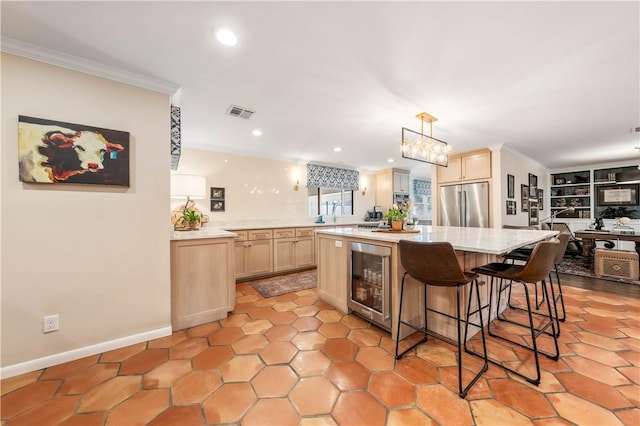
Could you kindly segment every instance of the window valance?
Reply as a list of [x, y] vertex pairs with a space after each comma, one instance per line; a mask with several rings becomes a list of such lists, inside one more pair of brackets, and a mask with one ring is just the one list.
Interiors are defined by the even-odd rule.
[[413, 189], [414, 195], [416, 199], [421, 199], [422, 196], [431, 196], [431, 181], [421, 180], [417, 179], [413, 181]]
[[314, 187], [349, 190], [359, 190], [359, 171], [312, 164], [307, 164], [307, 187]]

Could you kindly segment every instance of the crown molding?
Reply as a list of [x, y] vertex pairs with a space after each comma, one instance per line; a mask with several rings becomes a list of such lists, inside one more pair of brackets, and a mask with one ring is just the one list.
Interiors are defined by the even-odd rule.
[[549, 172], [549, 168], [535, 160], [520, 152], [504, 144], [499, 144], [489, 148], [495, 150], [499, 150], [506, 151], [512, 154], [541, 168]]
[[0, 50], [4, 52], [80, 72], [116, 81], [154, 91], [171, 95], [175, 93], [181, 86], [167, 81], [138, 74], [67, 54], [54, 50], [38, 46], [14, 39], [6, 37], [0, 37]]

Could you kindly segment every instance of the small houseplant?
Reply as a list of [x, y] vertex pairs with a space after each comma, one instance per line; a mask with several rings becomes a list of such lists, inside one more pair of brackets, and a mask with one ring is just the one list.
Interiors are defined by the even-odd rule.
[[195, 210], [191, 210], [185, 209], [182, 216], [182, 221], [183, 225], [187, 228], [194, 229], [198, 229], [200, 226], [200, 222], [201, 218], [199, 214]]
[[387, 214], [385, 215], [385, 219], [391, 224], [392, 230], [397, 231], [401, 231], [403, 227], [404, 220], [406, 219], [408, 212], [407, 210], [401, 209], [395, 204], [393, 204], [392, 208], [388, 210]]

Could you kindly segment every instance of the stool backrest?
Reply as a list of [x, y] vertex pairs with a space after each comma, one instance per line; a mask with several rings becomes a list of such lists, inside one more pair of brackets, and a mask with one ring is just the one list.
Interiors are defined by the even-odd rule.
[[571, 236], [567, 233], [564, 232], [557, 235], [556, 237], [559, 243], [559, 244], [554, 262], [555, 266], [561, 263], [564, 255], [567, 249], [570, 237]]
[[415, 279], [426, 284], [438, 286], [453, 286], [471, 281], [465, 275], [461, 269], [455, 252], [451, 244], [447, 242], [417, 242], [406, 240], [400, 240], [399, 245], [400, 257], [401, 263], [406, 272]]
[[553, 267], [560, 242], [556, 239], [549, 241], [545, 241], [537, 243], [529, 258], [529, 259], [520, 272], [517, 273], [517, 277], [523, 281], [523, 282], [534, 283], [541, 281], [546, 278]]

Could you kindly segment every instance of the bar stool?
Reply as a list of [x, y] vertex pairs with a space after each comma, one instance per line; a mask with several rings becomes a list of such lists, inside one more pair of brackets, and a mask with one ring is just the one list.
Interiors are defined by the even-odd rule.
[[[555, 327], [556, 322], [553, 313], [545, 280], [554, 265], [560, 242], [556, 239], [551, 241], [544, 241], [537, 244], [533, 250], [526, 264], [520, 265], [501, 263], [492, 263], [471, 269], [473, 272], [491, 277], [491, 282], [488, 306], [490, 315], [492, 311], [492, 303], [494, 287], [494, 278], [500, 279], [500, 295], [504, 288], [502, 283], [507, 280], [509, 288], [513, 283], [522, 283], [528, 316], [528, 325], [509, 320], [505, 317], [501, 318], [499, 313], [500, 301], [499, 295], [496, 309], [498, 318], [525, 328], [529, 329], [532, 341], [530, 346], [491, 332], [491, 321], [489, 321], [487, 328], [489, 335], [533, 351], [536, 371], [536, 377], [529, 377], [490, 358], [489, 361], [523, 378], [534, 385], [538, 385], [541, 377], [539, 359], [539, 354], [543, 354], [553, 360], [557, 360], [560, 356]], [[548, 315], [543, 316], [549, 319], [539, 328], [535, 329], [527, 284], [533, 284], [538, 282], [542, 283], [542, 291], [546, 301]], [[540, 351], [536, 341], [550, 326], [552, 331], [546, 334], [553, 338], [555, 349], [555, 354]], [[469, 349], [466, 350], [478, 356], [482, 355]]]
[[[462, 272], [454, 250], [449, 242], [417, 242], [405, 240], [399, 240], [400, 259], [405, 272], [402, 277], [398, 317], [395, 358], [399, 359], [406, 353], [420, 344], [426, 342], [429, 335], [456, 346], [452, 340], [428, 330], [427, 318], [429, 312], [434, 312], [456, 320], [457, 331], [458, 373], [459, 396], [464, 399], [471, 388], [488, 368], [488, 362], [480, 298], [477, 278], [478, 274]], [[460, 328], [461, 323], [465, 323], [465, 339], [467, 334], [468, 325], [471, 324], [480, 329], [484, 352], [484, 365], [464, 389], [462, 382], [462, 355], [463, 345]], [[425, 324], [424, 328], [402, 321], [402, 312], [405, 280], [408, 275], [425, 286], [424, 291], [424, 306]], [[427, 304], [427, 289], [428, 285], [442, 287], [456, 287], [456, 316], [430, 308]], [[425, 334], [424, 338], [399, 354], [400, 329], [403, 324]], [[465, 285], [470, 283], [466, 320], [460, 317], [460, 289]], [[471, 297], [474, 287], [478, 308], [471, 313]], [[479, 314], [480, 324], [470, 322], [469, 317], [477, 313]]]
[[[550, 290], [553, 302], [554, 314], [556, 320], [557, 332], [558, 337], [560, 334], [560, 322], [566, 321], [566, 314], [558, 266], [562, 261], [570, 239], [570, 235], [566, 233], [561, 233], [556, 236], [559, 243], [558, 249], [554, 261], [554, 265], [548, 276]], [[508, 259], [513, 261], [517, 260], [527, 262], [531, 254], [532, 249], [517, 249], [503, 256], [503, 258]], [[538, 291], [537, 287], [537, 283], [534, 283], [536, 306], [538, 310], [544, 301], [544, 298], [539, 304], [537, 295]], [[555, 294], [552, 272], [555, 272], [558, 290], [558, 294]], [[511, 305], [511, 296], [510, 291], [511, 287], [509, 287], [509, 307], [519, 309]], [[558, 301], [562, 312], [560, 317], [558, 311]]]

